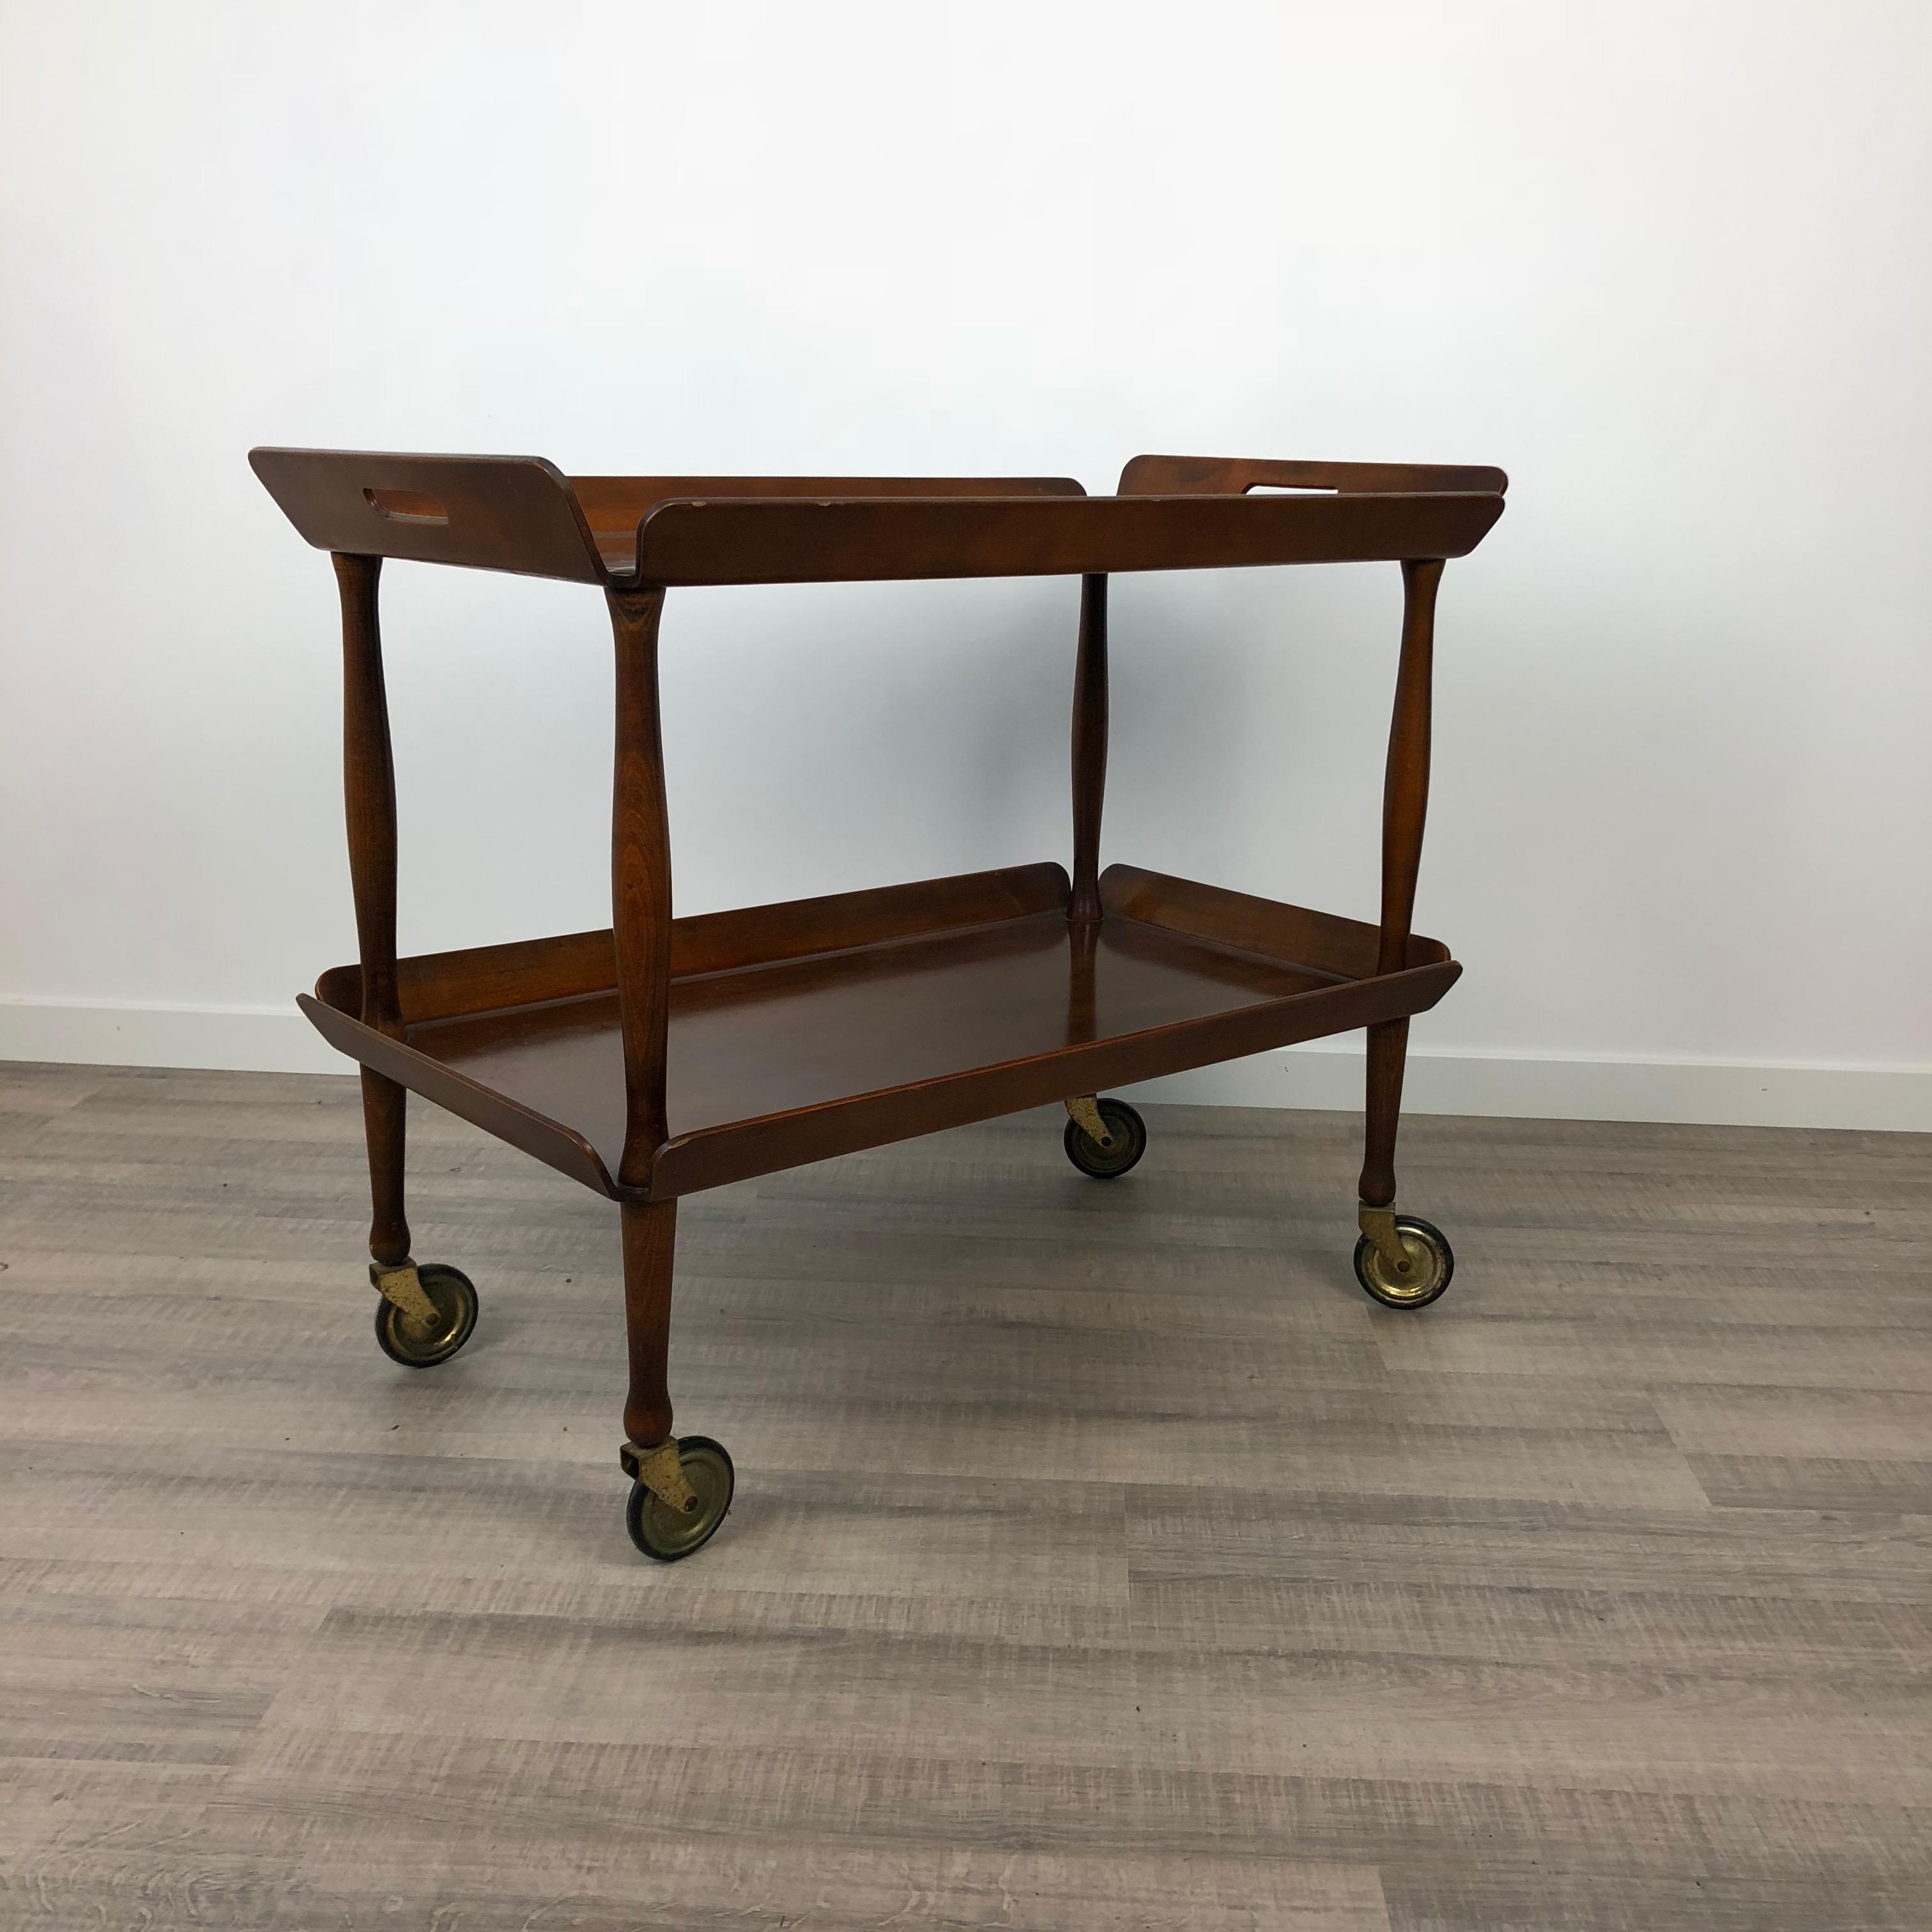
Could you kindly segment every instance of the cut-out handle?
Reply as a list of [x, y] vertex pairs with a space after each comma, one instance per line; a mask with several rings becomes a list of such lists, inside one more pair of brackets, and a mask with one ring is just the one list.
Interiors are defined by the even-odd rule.
[[428, 493], [398, 489], [364, 488], [362, 495], [376, 514], [392, 521], [419, 525], [447, 526], [449, 520], [446, 508], [441, 500]]
[[1242, 494], [1291, 496], [1331, 495], [1339, 494], [1334, 484], [1288, 484], [1263, 482], [1248, 484]]

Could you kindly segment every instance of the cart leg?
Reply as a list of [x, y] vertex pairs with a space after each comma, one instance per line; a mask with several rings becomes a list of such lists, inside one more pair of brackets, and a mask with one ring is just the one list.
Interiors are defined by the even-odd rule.
[[398, 1269], [409, 1261], [412, 1240], [404, 1210], [404, 1180], [406, 1092], [400, 1085], [369, 1067], [362, 1068], [361, 1078], [373, 1208], [369, 1250], [374, 1261], [386, 1270]]
[[1069, 917], [1076, 926], [1096, 926], [1102, 920], [1098, 862], [1106, 770], [1108, 731], [1108, 576], [1090, 574], [1083, 578], [1072, 724], [1072, 779], [1074, 856]]
[[626, 1201], [622, 1208], [622, 1250], [629, 1379], [623, 1419], [627, 1438], [620, 1451], [620, 1464], [633, 1481], [626, 1521], [633, 1542], [644, 1554], [665, 1562], [690, 1555], [711, 1538], [730, 1506], [735, 1480], [730, 1456], [720, 1444], [702, 1437], [674, 1438], [667, 1374], [677, 1207], [674, 1198], [660, 1202]]
[[1365, 1156], [1358, 1192], [1364, 1207], [1388, 1208], [1395, 1198], [1394, 1152], [1398, 1130], [1409, 1022], [1406, 1018], [1368, 1028]]
[[439, 1262], [418, 1265], [411, 1258], [411, 1236], [404, 1210], [406, 1092], [400, 1085], [365, 1066], [362, 1078], [373, 1208], [370, 1277], [379, 1294], [375, 1325], [378, 1344], [391, 1359], [404, 1366], [422, 1369], [447, 1360], [462, 1348], [473, 1331], [479, 1304], [474, 1286], [459, 1270]]
[[1360, 1234], [1354, 1264], [1359, 1283], [1373, 1299], [1386, 1306], [1407, 1310], [1426, 1306], [1446, 1290], [1454, 1270], [1454, 1255], [1440, 1230], [1426, 1220], [1395, 1213], [1394, 1153], [1399, 1124], [1408, 1026], [1406, 1018], [1372, 1025], [1367, 1030], [1365, 1156], [1358, 1186]]
[[674, 1414], [667, 1382], [668, 1333], [673, 1279], [677, 1204], [674, 1199], [657, 1202], [626, 1202], [622, 1208], [622, 1256], [630, 1383], [623, 1417], [628, 1445], [640, 1456], [670, 1437]]
[[[333, 558], [340, 593], [344, 653], [344, 770], [346, 822], [362, 971], [363, 1023], [393, 1038], [402, 1036], [396, 964], [397, 822], [393, 763], [381, 649], [378, 594], [381, 559], [338, 554]], [[379, 1346], [395, 1362], [417, 1369], [436, 1365], [453, 1357], [473, 1332], [478, 1306], [475, 1288], [458, 1270], [436, 1263], [418, 1267], [410, 1258], [411, 1238], [404, 1212], [405, 1090], [366, 1067], [361, 1076], [373, 1204], [370, 1278], [379, 1294], [375, 1326]]]
[[[404, 1210], [406, 1091], [399, 1084], [365, 1066], [361, 1076], [372, 1202], [372, 1220], [369, 1240], [371, 1280], [386, 1303], [411, 1327], [427, 1334], [439, 1320], [435, 1303], [424, 1288], [410, 1253], [411, 1237]], [[379, 1308], [378, 1337], [382, 1335], [385, 1310]]]
[[[1403, 562], [1404, 610], [1400, 655], [1385, 771], [1378, 974], [1397, 972], [1406, 964], [1426, 815], [1430, 753], [1433, 618], [1443, 560], [1424, 558]], [[1354, 1255], [1357, 1279], [1371, 1298], [1387, 1306], [1410, 1309], [1426, 1306], [1447, 1288], [1454, 1262], [1446, 1240], [1431, 1223], [1395, 1213], [1394, 1162], [1408, 1029], [1406, 1017], [1368, 1028], [1365, 1156], [1359, 1184], [1360, 1236]]]

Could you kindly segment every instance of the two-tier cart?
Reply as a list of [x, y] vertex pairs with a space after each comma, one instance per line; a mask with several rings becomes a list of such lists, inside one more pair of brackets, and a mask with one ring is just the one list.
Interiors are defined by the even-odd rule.
[[[1461, 971], [1444, 946], [1409, 931], [1427, 796], [1433, 612], [1444, 560], [1470, 552], [1501, 514], [1506, 478], [1497, 469], [1137, 457], [1112, 497], [1090, 498], [1070, 478], [567, 478], [543, 460], [257, 448], [252, 466], [304, 538], [332, 553], [344, 617], [346, 820], [360, 962], [326, 971], [302, 1007], [326, 1040], [360, 1064], [374, 1206], [370, 1246], [380, 1343], [396, 1361], [424, 1367], [453, 1356], [474, 1327], [476, 1292], [455, 1268], [413, 1262], [403, 1198], [406, 1090], [436, 1102], [620, 1204], [629, 1364], [623, 1450], [632, 1540], [653, 1558], [681, 1558], [707, 1541], [730, 1504], [730, 1458], [706, 1438], [674, 1438], [666, 1372], [677, 1199], [684, 1193], [1042, 1104], [1064, 1102], [1069, 1157], [1096, 1178], [1124, 1174], [1146, 1142], [1139, 1116], [1100, 1090], [1350, 1030], [1368, 1029], [1366, 1128], [1355, 1269], [1364, 1289], [1389, 1307], [1419, 1309], [1442, 1293], [1454, 1264], [1448, 1241], [1429, 1222], [1396, 1211], [1394, 1160], [1409, 1016], [1434, 1006]], [[1052, 862], [674, 920], [658, 698], [658, 626], [672, 586], [1078, 574], [1083, 590], [1072, 687], [1072, 872]], [[1387, 768], [1378, 927], [1099, 860], [1108, 721], [1107, 592], [1114, 572], [1381, 560], [1400, 563], [1406, 601]], [[398, 959], [395, 790], [378, 620], [378, 573], [388, 557], [585, 582], [604, 592], [616, 640], [613, 925], [608, 930]]]

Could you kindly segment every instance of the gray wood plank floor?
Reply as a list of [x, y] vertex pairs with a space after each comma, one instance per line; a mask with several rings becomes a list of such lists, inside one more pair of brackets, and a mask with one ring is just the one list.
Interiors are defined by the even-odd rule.
[[1460, 1272], [1443, 1303], [1413, 1316], [1373, 1308], [1348, 1273], [1358, 1123], [1337, 1115], [1162, 1108], [1142, 1168], [1107, 1186], [1065, 1165], [1055, 1119], [1030, 1114], [694, 1198], [682, 1212], [673, 1374], [680, 1427], [724, 1439], [739, 1464], [737, 1505], [707, 1552], [662, 1569], [631, 1551], [615, 1456], [623, 1378], [614, 1210], [426, 1106], [412, 1111], [416, 1252], [465, 1267], [484, 1298], [478, 1336], [455, 1362], [420, 1375], [388, 1364], [371, 1336], [359, 1116], [350, 1080], [14, 1066], [0, 1084], [0, 1926], [611, 1932], [628, 1927], [1273, 1928], [1305, 1932], [1922, 1930], [1932, 1923], [1932, 1149], [1924, 1137], [1416, 1118], [1403, 1131], [1403, 1202], [1449, 1231]]

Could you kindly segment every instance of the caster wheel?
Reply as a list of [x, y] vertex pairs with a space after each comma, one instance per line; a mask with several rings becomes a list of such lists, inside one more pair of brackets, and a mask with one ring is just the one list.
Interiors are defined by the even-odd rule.
[[471, 1282], [460, 1270], [445, 1264], [429, 1263], [418, 1268], [418, 1280], [436, 1307], [436, 1320], [426, 1324], [409, 1316], [388, 1300], [379, 1297], [375, 1318], [376, 1337], [382, 1352], [397, 1364], [414, 1368], [429, 1367], [447, 1360], [463, 1348], [473, 1330], [478, 1315], [478, 1295]]
[[1396, 1274], [1366, 1233], [1359, 1238], [1354, 1256], [1354, 1273], [1361, 1287], [1376, 1301], [1390, 1308], [1408, 1310], [1425, 1306], [1439, 1298], [1450, 1284], [1455, 1259], [1446, 1237], [1430, 1222], [1417, 1217], [1398, 1214], [1394, 1226], [1411, 1262], [1408, 1274]]
[[632, 1541], [643, 1554], [659, 1562], [678, 1561], [695, 1552], [709, 1541], [728, 1512], [734, 1491], [734, 1470], [730, 1456], [721, 1444], [709, 1438], [693, 1436], [678, 1439], [680, 1466], [685, 1479], [694, 1492], [694, 1506], [687, 1512], [676, 1510], [640, 1482], [634, 1481], [626, 1510], [626, 1525]]
[[1070, 1118], [1066, 1125], [1064, 1144], [1068, 1159], [1076, 1168], [1096, 1179], [1111, 1179], [1125, 1174], [1138, 1162], [1146, 1147], [1147, 1130], [1142, 1117], [1132, 1106], [1116, 1100], [1102, 1099], [1096, 1104], [1112, 1143], [1103, 1148], [1075, 1120]]

